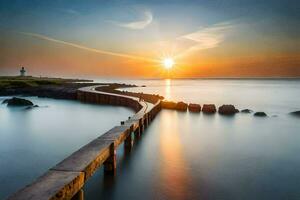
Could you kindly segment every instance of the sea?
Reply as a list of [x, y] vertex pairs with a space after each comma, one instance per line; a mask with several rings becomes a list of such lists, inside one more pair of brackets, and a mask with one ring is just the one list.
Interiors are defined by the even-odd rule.
[[[124, 88], [123, 90], [163, 95], [167, 100], [201, 104], [212, 103], [218, 107], [224, 104], [233, 104], [239, 109], [248, 109], [265, 112], [268, 117], [256, 117], [251, 114], [239, 113], [234, 116], [208, 115], [201, 113], [180, 112], [172, 110], [162, 110], [143, 134], [141, 138], [135, 141], [133, 149], [130, 153], [124, 152], [122, 146], [117, 150], [117, 172], [115, 176], [108, 176], [103, 173], [102, 166], [88, 181], [84, 188], [84, 199], [205, 199], [235, 200], [246, 199], [300, 199], [300, 134], [300, 118], [289, 114], [290, 112], [300, 110], [300, 79], [173, 79], [157, 80], [95, 79], [96, 82], [111, 82], [128, 83], [147, 87]], [[80, 147], [102, 134], [134, 113], [128, 108], [86, 104], [74, 101], [32, 97], [26, 97], [41, 107], [27, 110], [0, 105], [0, 199], [5, 198], [16, 190], [29, 183], [48, 169]]]

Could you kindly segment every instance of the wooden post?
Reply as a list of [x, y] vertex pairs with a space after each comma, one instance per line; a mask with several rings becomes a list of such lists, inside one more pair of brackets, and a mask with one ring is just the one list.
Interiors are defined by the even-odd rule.
[[80, 189], [72, 198], [71, 200], [84, 200], [84, 193], [82, 189]]
[[140, 127], [140, 125], [135, 131], [134, 133], [135, 139], [140, 137], [141, 136]]
[[125, 151], [130, 152], [132, 148], [133, 143], [131, 131], [129, 135], [125, 140], [124, 145]]
[[116, 171], [116, 151], [114, 143], [112, 143], [110, 147], [110, 155], [104, 163], [104, 170], [106, 174], [110, 174], [115, 175]]

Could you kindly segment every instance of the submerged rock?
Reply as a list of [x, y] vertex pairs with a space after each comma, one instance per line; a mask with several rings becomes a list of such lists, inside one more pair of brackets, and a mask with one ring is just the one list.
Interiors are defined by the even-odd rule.
[[292, 116], [300, 117], [300, 111], [294, 111], [292, 112], [288, 113], [292, 115], [294, 115]]
[[254, 116], [261, 117], [265, 117], [268, 115], [264, 112], [256, 112], [255, 111]]
[[27, 110], [28, 110], [39, 107], [38, 105], [32, 105], [34, 106], [29, 106], [24, 109]]
[[192, 112], [200, 112], [201, 110], [201, 106], [198, 104], [194, 104], [190, 103], [188, 106], [189, 111]]
[[5, 100], [4, 99], [4, 103], [7, 103], [7, 106], [33, 106], [34, 104], [30, 101], [25, 99], [13, 97], [13, 98]]
[[253, 111], [249, 109], [245, 109], [241, 110], [241, 113], [252, 113]]
[[202, 112], [209, 114], [216, 113], [216, 106], [213, 104], [204, 104], [202, 110]]
[[186, 103], [182, 102], [178, 102], [176, 105], [176, 110], [181, 111], [186, 111], [188, 107], [188, 105]]
[[236, 106], [232, 105], [223, 105], [219, 107], [218, 112], [223, 115], [233, 115], [239, 112], [239, 110], [234, 107]]

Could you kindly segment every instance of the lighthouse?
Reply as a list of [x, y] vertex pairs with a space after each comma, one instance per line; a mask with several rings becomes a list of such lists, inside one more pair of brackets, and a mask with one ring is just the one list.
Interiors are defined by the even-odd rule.
[[26, 71], [24, 67], [21, 67], [20, 73], [20, 77], [21, 75], [22, 77], [26, 75]]

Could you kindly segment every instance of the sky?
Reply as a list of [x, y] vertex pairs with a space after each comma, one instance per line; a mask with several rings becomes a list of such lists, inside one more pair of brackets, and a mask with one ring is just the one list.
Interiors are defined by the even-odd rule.
[[[0, 75], [15, 75], [19, 73], [20, 66], [24, 66], [30, 75], [70, 77], [111, 77], [134, 78], [162, 78], [166, 77], [179, 78], [224, 77], [300, 77], [300, 0], [183, 0], [163, 1], [155, 0], [151, 1], [141, 0], [48, 0], [0, 0]], [[174, 60], [175, 64], [172, 69], [166, 70], [162, 63], [165, 58], [170, 58]]]

